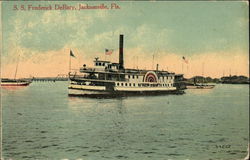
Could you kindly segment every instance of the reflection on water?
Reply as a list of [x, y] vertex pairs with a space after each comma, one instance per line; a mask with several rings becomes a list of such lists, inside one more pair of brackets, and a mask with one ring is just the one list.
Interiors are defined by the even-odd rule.
[[[159, 160], [174, 159], [202, 159], [206, 160], [211, 159], [239, 159], [246, 156], [246, 147], [248, 143], [248, 119], [249, 115], [248, 108], [248, 86], [240, 85], [236, 87], [229, 85], [222, 85], [210, 90], [187, 90], [185, 95], [167, 95], [143, 97], [132, 97], [109, 99], [96, 99], [90, 98], [68, 97], [67, 92], [67, 84], [64, 82], [57, 82], [52, 84], [42, 83], [34, 83], [27, 88], [11, 92], [7, 90], [2, 90], [3, 120], [3, 157], [15, 159], [92, 159], [143, 159], [148, 160], [155, 159]], [[216, 145], [230, 145], [230, 148], [224, 149], [216, 148]]]
[[5, 91], [10, 91], [21, 90], [25, 89], [29, 86], [1, 86], [0, 85], [1, 89], [7, 90]]

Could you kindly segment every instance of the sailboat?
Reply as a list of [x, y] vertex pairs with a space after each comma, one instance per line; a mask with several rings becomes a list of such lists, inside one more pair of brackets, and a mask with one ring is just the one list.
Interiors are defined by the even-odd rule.
[[191, 84], [186, 85], [186, 88], [189, 89], [211, 89], [215, 87], [215, 85], [205, 83], [204, 80], [204, 62], [202, 65], [202, 77], [203, 81], [202, 79], [203, 82], [201, 83], [197, 83], [195, 76], [194, 78], [194, 82]]
[[[18, 70], [19, 59], [18, 57], [18, 62], [16, 66], [16, 69], [14, 79], [6, 78], [1, 78], [1, 86], [27, 86], [32, 82], [31, 80], [23, 79], [16, 79], [17, 72]], [[20, 58], [20, 55], [19, 56]]]
[[215, 85], [208, 84], [202, 83], [201, 84], [197, 83], [196, 82], [195, 77], [194, 79], [194, 83], [193, 84], [189, 84], [185, 87], [188, 89], [211, 89], [215, 87]]

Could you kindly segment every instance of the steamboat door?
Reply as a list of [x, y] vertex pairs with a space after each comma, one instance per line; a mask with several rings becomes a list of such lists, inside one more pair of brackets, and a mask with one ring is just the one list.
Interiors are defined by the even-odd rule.
[[107, 91], [114, 91], [114, 89], [115, 83], [113, 82], [108, 82], [110, 83], [106, 83], [105, 86]]

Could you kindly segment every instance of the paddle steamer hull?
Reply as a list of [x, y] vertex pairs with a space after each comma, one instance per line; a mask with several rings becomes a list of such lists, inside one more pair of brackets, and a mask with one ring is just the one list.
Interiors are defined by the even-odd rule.
[[92, 89], [94, 90], [86, 89], [82, 89], [70, 88], [69, 86], [69, 96], [73, 96], [90, 97], [98, 97], [102, 98], [109, 97], [115, 97], [134, 96], [145, 96], [149, 95], [150, 96], [155, 95], [174, 94], [182, 94], [185, 92], [181, 90], [176, 90], [175, 88], [167, 90], [165, 89], [160, 90], [158, 89], [149, 89], [141, 90], [133, 88], [132, 90], [127, 89], [119, 90], [108, 91], [104, 90], [98, 90]]

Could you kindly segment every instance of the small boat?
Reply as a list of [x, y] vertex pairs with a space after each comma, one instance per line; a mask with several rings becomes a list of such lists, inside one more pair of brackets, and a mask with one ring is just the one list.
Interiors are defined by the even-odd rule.
[[186, 86], [187, 89], [213, 89], [215, 86], [216, 85], [208, 84], [205, 82], [204, 81], [204, 62], [202, 65], [202, 81], [201, 83], [197, 83], [196, 77], [193, 78], [193, 83], [187, 83]]
[[191, 85], [187, 85], [186, 88], [189, 89], [211, 89], [215, 87], [215, 85], [199, 84], [195, 84]]
[[5, 79], [1, 79], [1, 86], [27, 86], [32, 82], [30, 80], [20, 79], [13, 79], [3, 78]]
[[18, 61], [16, 67], [16, 69], [14, 79], [6, 78], [1, 78], [1, 86], [27, 86], [33, 81], [26, 79], [16, 79], [16, 77], [18, 69], [19, 59], [20, 55], [19, 54]]

